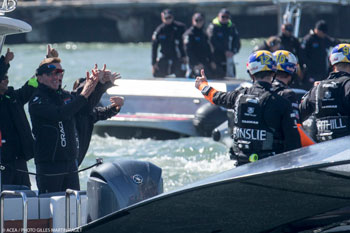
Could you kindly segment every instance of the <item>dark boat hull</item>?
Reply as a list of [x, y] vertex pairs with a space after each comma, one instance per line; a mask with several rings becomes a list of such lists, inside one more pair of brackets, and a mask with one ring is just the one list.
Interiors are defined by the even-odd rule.
[[[188, 186], [176, 191], [157, 196], [119, 211], [86, 225], [79, 229], [83, 232], [125, 232], [129, 233], [144, 232], [156, 233], [207, 232], [267, 232], [292, 226], [293, 224], [301, 229], [308, 226], [298, 226], [298, 222], [305, 221], [311, 217], [350, 205], [350, 178], [345, 165], [327, 169], [332, 166], [350, 163], [350, 148], [347, 144], [350, 138], [343, 138], [279, 155], [233, 169]], [[324, 225], [319, 219], [313, 228]]]

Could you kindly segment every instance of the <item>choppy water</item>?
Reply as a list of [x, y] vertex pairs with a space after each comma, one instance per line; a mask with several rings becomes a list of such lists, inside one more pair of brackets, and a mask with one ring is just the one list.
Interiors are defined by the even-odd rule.
[[[233, 163], [226, 154], [226, 148], [222, 145], [213, 141], [209, 138], [185, 138], [176, 140], [158, 141], [149, 139], [141, 140], [122, 140], [111, 137], [102, 138], [94, 135], [86, 158], [81, 167], [86, 167], [94, 163], [96, 157], [102, 157], [105, 162], [120, 158], [127, 158], [138, 159], [151, 162], [163, 169], [164, 189], [168, 191], [192, 182], [229, 169], [233, 167]], [[73, 83], [77, 78], [81, 77], [97, 63], [100, 67], [105, 63], [110, 70], [120, 72], [123, 78], [129, 78], [138, 79], [151, 78], [151, 43], [127, 44], [97, 43], [67, 43], [52, 45], [59, 51], [63, 67], [66, 71], [63, 83], [67, 90], [71, 90]], [[15, 58], [11, 63], [11, 67], [9, 71], [10, 85], [18, 88], [30, 77], [34, 74], [36, 69], [46, 53], [46, 45], [38, 44], [34, 45], [5, 45], [2, 54], [8, 47], [15, 53]], [[248, 79], [245, 67], [246, 61], [254, 46], [262, 40], [243, 40], [241, 52], [235, 58], [239, 78]], [[80, 174], [82, 188], [86, 188], [86, 182], [89, 175], [89, 171]], [[29, 169], [35, 171], [34, 163], [30, 160]]]

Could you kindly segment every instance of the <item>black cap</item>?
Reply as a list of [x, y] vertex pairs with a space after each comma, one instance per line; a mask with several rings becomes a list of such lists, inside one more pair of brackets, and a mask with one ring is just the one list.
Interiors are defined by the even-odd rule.
[[43, 64], [39, 66], [36, 71], [36, 75], [39, 75], [48, 74], [52, 72], [56, 69], [56, 66], [52, 64]]
[[164, 9], [162, 12], [162, 13], [164, 16], [165, 17], [169, 16], [173, 16], [173, 14], [172, 10], [168, 9]]
[[219, 14], [224, 14], [231, 15], [229, 11], [225, 8], [222, 8], [219, 12]]
[[329, 32], [328, 31], [328, 27], [327, 23], [323, 20], [318, 20], [320, 21], [316, 22], [315, 27], [315, 29], [317, 29], [325, 33]]

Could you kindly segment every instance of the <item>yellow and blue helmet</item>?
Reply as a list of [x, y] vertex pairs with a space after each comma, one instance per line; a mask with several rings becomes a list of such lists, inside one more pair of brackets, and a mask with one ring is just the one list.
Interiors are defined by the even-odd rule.
[[343, 43], [345, 44], [340, 44], [334, 47], [331, 53], [329, 58], [331, 65], [333, 65], [339, 63], [350, 63], [350, 44], [347, 44]]
[[290, 74], [294, 74], [296, 72], [297, 68], [297, 63], [298, 65], [297, 59], [294, 54], [288, 51], [284, 50], [277, 50], [277, 51], [273, 53], [273, 54], [276, 59], [276, 70], [278, 71], [282, 71]]
[[275, 59], [273, 55], [270, 51], [264, 50], [259, 50], [254, 52], [249, 56], [247, 64], [247, 71], [252, 75], [257, 74], [255, 73], [266, 71], [270, 71], [275, 72], [276, 70], [276, 66]]

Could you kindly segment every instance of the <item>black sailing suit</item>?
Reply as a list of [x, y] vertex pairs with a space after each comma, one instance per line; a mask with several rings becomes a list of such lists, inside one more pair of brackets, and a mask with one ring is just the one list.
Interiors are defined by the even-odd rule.
[[208, 36], [204, 33], [203, 28], [199, 28], [192, 25], [183, 35], [185, 48], [185, 51], [187, 55], [189, 63], [190, 72], [188, 72], [189, 77], [194, 78], [197, 76], [200, 76], [200, 70], [196, 69], [195, 67], [200, 64], [203, 65], [205, 72], [208, 76], [213, 76], [213, 71], [211, 68], [210, 63], [213, 62], [213, 58], [212, 54], [208, 40]]
[[[28, 174], [16, 171], [15, 169], [19, 169], [24, 171], [28, 171], [27, 164], [26, 162], [34, 157], [33, 144], [33, 138], [28, 120], [27, 119], [26, 114], [24, 110], [24, 106], [29, 100], [36, 88], [30, 82], [26, 82], [21, 88], [15, 90], [12, 86], [8, 88], [4, 95], [0, 95], [0, 130], [2, 134], [2, 139], [6, 141], [2, 146], [1, 151], [1, 163], [5, 165], [5, 169], [2, 173], [2, 184], [31, 186], [29, 176]], [[4, 55], [0, 59], [0, 80], [4, 78], [9, 68], [9, 64], [5, 64], [4, 59]]]
[[230, 19], [227, 24], [221, 24], [217, 16], [208, 27], [207, 32], [211, 45], [213, 49], [213, 58], [216, 65], [216, 70], [215, 72], [216, 76], [212, 78], [221, 79], [226, 76], [226, 57], [225, 52], [230, 50], [233, 54], [237, 54], [239, 51], [241, 46], [239, 34], [235, 26]]
[[[79, 141], [79, 146], [78, 165], [80, 166], [84, 159], [89, 147], [92, 135], [94, 124], [95, 123], [100, 120], [105, 120], [115, 115], [120, 111], [113, 107], [109, 106], [103, 107], [96, 107], [100, 100], [102, 96], [106, 91], [106, 90], [114, 85], [113, 83], [109, 82], [102, 84], [99, 82], [96, 87], [94, 91], [88, 98], [88, 104], [83, 107], [75, 116], [76, 123], [76, 127]], [[85, 79], [79, 79], [80, 83], [78, 87], [71, 93], [77, 97], [81, 92], [85, 84]]]
[[277, 94], [285, 98], [290, 101], [295, 117], [297, 121], [297, 123], [300, 123], [300, 117], [299, 106], [299, 102], [295, 92], [287, 85], [285, 84], [281, 81], [277, 79], [276, 78], [272, 84], [273, 88], [273, 90], [277, 92]]
[[[311, 116], [316, 120], [316, 140], [320, 142], [348, 135], [350, 134], [350, 126], [349, 122], [350, 110], [350, 74], [345, 72], [332, 72], [327, 79], [322, 81], [317, 86], [312, 88], [303, 98], [300, 105], [301, 121], [304, 121]], [[328, 88], [333, 86], [335, 87], [334, 91]], [[327, 91], [322, 91], [325, 87]]]
[[[249, 162], [249, 157], [253, 154], [257, 154], [260, 159], [273, 155], [301, 147], [300, 137], [295, 122], [296, 120], [292, 111], [290, 102], [284, 98], [278, 95], [273, 91], [270, 83], [260, 81], [256, 81], [251, 88], [243, 88], [230, 92], [216, 92], [212, 99], [214, 104], [230, 109], [234, 109], [235, 115], [242, 113], [242, 115], [249, 114], [254, 116], [256, 109], [252, 108], [246, 112], [242, 111], [240, 100], [243, 97], [253, 96], [255, 98], [263, 98], [263, 96], [267, 96], [262, 107], [261, 119], [256, 120], [260, 123], [256, 125], [253, 121], [248, 121], [244, 124], [246, 128], [242, 130], [238, 131], [234, 129], [234, 138], [233, 151], [234, 155], [230, 158], [237, 159], [238, 165], [244, 164]], [[263, 143], [270, 141], [272, 148], [265, 150], [261, 147], [254, 148], [254, 140], [248, 134], [244, 135], [244, 134], [237, 137], [237, 133], [248, 132], [257, 132], [260, 130], [265, 130], [272, 133], [272, 138], [268, 138]], [[242, 127], [238, 125], [236, 119], [233, 119], [234, 127]], [[255, 140], [258, 144], [262, 141]]]
[[301, 53], [299, 58], [300, 60], [300, 64], [306, 64], [306, 72], [304, 76], [303, 83], [303, 88], [308, 91], [313, 85], [314, 81], [318, 81], [323, 80], [328, 76], [328, 71], [329, 67], [328, 62], [328, 49], [331, 47], [336, 45], [340, 43], [340, 41], [336, 39], [332, 38], [328, 36], [322, 38], [313, 33], [313, 30], [311, 33], [305, 36], [301, 44]]
[[[158, 64], [159, 69], [154, 72], [153, 77], [164, 77], [171, 74], [175, 74], [177, 78], [178, 77], [184, 77], [186, 70], [186, 66], [183, 62], [185, 55], [182, 36], [186, 29], [185, 25], [182, 23], [177, 21], [173, 21], [170, 25], [163, 23], [157, 27], [153, 34], [152, 39], [152, 65]], [[157, 59], [158, 47], [160, 45], [160, 49], [161, 57]]]
[[[75, 97], [66, 91], [56, 90], [51, 89], [43, 84], [39, 84], [38, 88], [33, 95], [29, 104], [29, 111], [32, 123], [32, 131], [35, 137], [34, 156], [36, 166], [38, 174], [52, 174], [76, 171], [78, 168], [78, 137], [74, 118], [78, 111], [87, 104], [87, 99], [80, 95]], [[61, 176], [36, 176], [39, 193], [55, 192], [64, 191], [68, 188], [76, 190], [80, 190], [78, 173], [70, 173], [72, 174]]]

